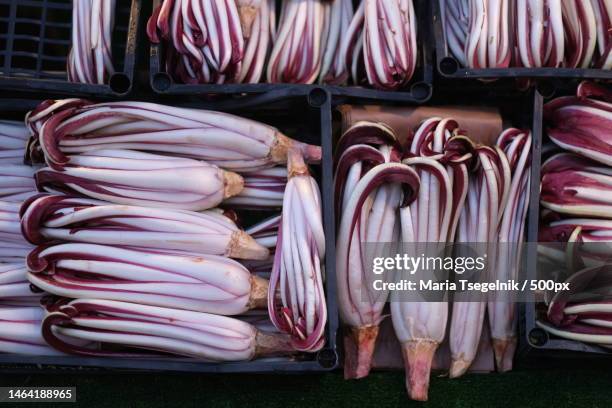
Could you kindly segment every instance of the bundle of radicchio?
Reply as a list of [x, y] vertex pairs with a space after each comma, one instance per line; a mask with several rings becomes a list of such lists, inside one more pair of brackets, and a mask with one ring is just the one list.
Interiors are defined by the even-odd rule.
[[[42, 323], [42, 334], [45, 341], [56, 350], [70, 354], [99, 357], [143, 358], [152, 356], [151, 352], [159, 353], [158, 358], [168, 354], [189, 357], [211, 362], [236, 361], [246, 361], [260, 357], [290, 354], [292, 350], [285, 337], [278, 334], [261, 332], [249, 323], [233, 318], [205, 313], [143, 305], [108, 300], [90, 299], [79, 299], [71, 301], [63, 300], [45, 305], [47, 312]], [[77, 344], [85, 340], [86, 344]]]
[[[459, 216], [463, 207], [468, 188], [468, 164], [472, 157], [470, 142], [462, 133], [457, 122], [452, 119], [435, 117], [426, 120], [420, 126], [412, 139], [408, 156], [403, 162], [416, 170], [420, 179], [420, 186], [417, 198], [409, 205], [400, 208], [399, 215], [401, 226], [401, 240], [405, 243], [420, 243], [422, 248], [442, 250], [446, 242], [453, 242]], [[396, 291], [391, 294], [391, 315], [396, 335], [401, 344], [406, 372], [406, 387], [411, 398], [417, 400], [427, 400], [431, 365], [437, 348], [445, 338], [449, 306], [447, 301], [416, 302], [402, 301], [401, 294]]]
[[[504, 152], [500, 147], [476, 146], [475, 153], [477, 160], [477, 165], [470, 176], [467, 197], [459, 219], [456, 242], [461, 243], [483, 243], [489, 256], [487, 261], [488, 265], [495, 265], [495, 257], [494, 250], [498, 236], [499, 225], [502, 219], [510, 191], [511, 181], [511, 172], [510, 165]], [[454, 299], [450, 328], [450, 346], [452, 362], [449, 375], [453, 378], [463, 375], [468, 369], [475, 358], [482, 331], [487, 303], [478, 299]]]
[[509, 66], [511, 58], [511, 43], [510, 18], [511, 12], [509, 0], [440, 0], [441, 17], [447, 45], [454, 56], [462, 66], [473, 68], [503, 68]]
[[325, 343], [324, 334], [327, 318], [327, 310], [321, 266], [325, 253], [325, 239], [322, 221], [321, 197], [317, 183], [310, 174], [301, 154], [297, 151], [290, 151], [288, 166], [289, 177], [284, 195], [282, 213], [268, 295], [268, 308], [272, 322], [280, 331], [290, 334], [292, 338], [292, 344], [297, 350], [312, 352], [321, 349]]
[[419, 177], [413, 169], [399, 162], [398, 142], [394, 133], [387, 126], [369, 122], [358, 122], [345, 132], [339, 142], [336, 150], [337, 160], [335, 178], [335, 203], [339, 221], [336, 246], [337, 250], [336, 269], [340, 315], [344, 326], [345, 363], [344, 368], [345, 378], [361, 378], [367, 376], [371, 367], [372, 357], [384, 306], [389, 294], [386, 290], [375, 291], [371, 289], [374, 275], [369, 272], [365, 257], [365, 245], [397, 241], [399, 230], [396, 213], [400, 206], [409, 205], [416, 197], [419, 187]]
[[147, 31], [150, 40], [158, 44], [162, 38], [167, 43], [166, 58], [166, 68], [175, 80], [186, 83], [228, 83], [237, 82], [241, 76], [245, 44], [241, 27], [241, 21], [236, 0], [164, 0], [154, 11], [148, 22]]
[[115, 72], [112, 57], [112, 36], [114, 28], [114, 17], [116, 0], [74, 0], [72, 8], [72, 47], [69, 54], [67, 71], [69, 81], [90, 84], [106, 84], [110, 76]]
[[321, 149], [289, 138], [273, 127], [251, 120], [220, 112], [168, 106], [145, 102], [120, 102], [94, 103], [80, 99], [46, 100], [26, 116], [27, 124], [44, 154], [45, 161], [51, 166], [69, 164], [68, 156], [103, 149], [127, 149], [202, 160], [229, 170], [243, 172], [258, 170], [286, 163], [288, 148], [300, 149], [308, 162], [318, 162], [321, 158]]
[[[33, 246], [58, 240], [107, 245], [119, 245], [152, 249], [189, 251], [209, 255], [216, 255], [242, 259], [267, 259], [269, 251], [236, 226], [235, 222], [215, 209], [199, 212], [111, 204], [88, 199], [59, 195], [51, 195], [41, 194], [26, 201], [21, 208], [21, 233]], [[19, 218], [15, 217], [18, 225]]]
[[[531, 148], [532, 141], [531, 132], [510, 128], [501, 133], [497, 141], [497, 145], [507, 156], [511, 172], [511, 183], [507, 203], [500, 222], [497, 240], [498, 244], [497, 263], [491, 277], [500, 281], [517, 280], [522, 258], [522, 247], [524, 239], [525, 221], [529, 204], [530, 190]], [[517, 339], [517, 306], [504, 294], [491, 297], [488, 303], [487, 310], [497, 369], [502, 372], [511, 370]]]
[[612, 133], [610, 129], [612, 125], [612, 94], [607, 88], [590, 83], [583, 83], [578, 87], [577, 96], [566, 96], [555, 99], [545, 105], [544, 112], [547, 125], [547, 133], [550, 139], [561, 148], [600, 162], [608, 166], [612, 166], [612, 157], [609, 152], [612, 147]]
[[252, 308], [265, 306], [267, 291], [267, 281], [252, 276], [244, 267], [237, 262], [224, 257], [173, 250], [157, 250], [77, 243], [38, 246], [27, 257], [28, 278], [33, 285], [49, 293], [68, 298], [93, 298], [133, 302], [142, 304], [226, 315], [240, 314]]
[[[362, 0], [354, 16], [343, 41], [341, 50], [346, 66], [350, 71], [354, 83], [360, 85], [366, 83], [378, 89], [387, 90], [395, 90], [405, 87], [411, 79], [414, 73], [417, 61], [418, 50], [417, 45], [417, 20], [412, 0]], [[361, 74], [365, 71], [365, 79]]]

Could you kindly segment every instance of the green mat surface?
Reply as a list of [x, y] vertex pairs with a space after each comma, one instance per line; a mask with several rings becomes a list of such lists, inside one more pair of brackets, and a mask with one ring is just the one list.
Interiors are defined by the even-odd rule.
[[[0, 386], [77, 386], [77, 406], [98, 407], [145, 407], [149, 408], [170, 406], [189, 407], [261, 407], [272, 408], [309, 407], [399, 407], [418, 406], [451, 408], [456, 407], [612, 407], [612, 368], [584, 369], [521, 370], [501, 375], [469, 375], [461, 379], [433, 378], [430, 390], [430, 401], [425, 404], [409, 401], [405, 394], [403, 373], [374, 373], [366, 379], [357, 381], [344, 381], [340, 372], [317, 375], [188, 375], [107, 373], [103, 374], [55, 372], [43, 375], [1, 374]], [[48, 407], [52, 404], [40, 405]]]

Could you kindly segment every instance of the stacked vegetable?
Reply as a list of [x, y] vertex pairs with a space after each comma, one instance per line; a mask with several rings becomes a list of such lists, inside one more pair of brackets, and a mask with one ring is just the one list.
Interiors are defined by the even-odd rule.
[[[403, 146], [391, 129], [381, 123], [357, 122], [342, 135], [336, 148], [335, 203], [339, 221], [337, 240], [337, 277], [340, 314], [344, 324], [345, 378], [360, 378], [368, 375], [380, 323], [385, 317], [384, 308], [390, 294], [386, 291], [373, 289], [373, 280], [382, 276], [373, 274], [367, 260], [384, 250], [384, 243], [400, 242], [444, 247], [449, 242], [482, 242], [490, 246], [491, 260], [500, 259], [489, 271], [502, 279], [517, 277], [521, 251], [516, 250], [504, 258], [495, 256], [498, 247], [489, 243], [501, 241], [519, 249], [524, 238], [523, 233], [528, 200], [531, 141], [531, 132], [512, 128], [503, 131], [494, 147], [473, 143], [454, 119], [434, 117], [424, 120]], [[451, 377], [460, 376], [469, 369], [478, 348], [486, 312], [488, 312], [498, 372], [511, 369], [516, 340], [516, 323], [515, 306], [510, 299], [493, 299], [489, 302], [453, 300], [450, 320], [451, 305], [447, 299], [427, 302], [407, 301], [395, 290], [390, 296], [390, 311], [396, 335], [401, 344], [406, 370], [406, 386], [412, 399], [427, 400], [430, 371], [435, 352], [447, 335], [447, 324], [452, 356]], [[502, 268], [501, 258], [509, 264]]]
[[29, 134], [23, 123], [2, 120], [0, 124], [0, 200], [14, 202], [19, 202], [36, 193], [36, 187], [32, 176], [34, 172], [31, 167], [23, 165], [24, 158], [26, 155], [26, 144]]
[[153, 44], [164, 41], [166, 69], [175, 81], [185, 83], [257, 83], [264, 79], [271, 83], [322, 83], [338, 85], [347, 84], [350, 78], [355, 85], [367, 84], [379, 89], [392, 90], [406, 87], [415, 72], [417, 54], [417, 37], [416, 18], [412, 0], [362, 0], [355, 12], [352, 0], [282, 0], [281, 12], [277, 22], [275, 0], [163, 0], [149, 20], [147, 28], [148, 35]]
[[0, 336], [0, 352], [37, 355], [55, 355], [59, 353], [47, 345], [42, 337], [40, 328], [44, 313], [39, 305], [43, 292], [38, 290], [33, 290], [27, 278], [27, 271], [24, 260], [27, 255], [33, 248], [21, 234], [19, 213], [21, 201], [37, 193], [33, 177], [34, 169], [23, 164], [28, 136], [28, 131], [22, 122], [0, 121], [0, 269], [0, 325], [2, 329]]
[[[35, 163], [43, 157], [46, 167], [31, 169], [27, 180], [42, 193], [28, 196], [22, 204], [0, 204], [0, 238], [25, 249], [9, 254], [18, 263], [0, 267], [0, 299], [12, 308], [0, 310], [15, 329], [6, 341], [30, 346], [4, 350], [36, 353], [43, 340], [60, 352], [92, 356], [178, 355], [209, 361], [235, 361], [302, 351], [315, 352], [323, 347], [327, 313], [321, 265], [325, 249], [318, 185], [308, 174], [307, 162], [316, 163], [321, 159], [321, 148], [292, 140], [273, 127], [223, 113], [136, 102], [95, 103], [77, 99], [44, 102], [26, 116], [31, 136], [27, 151], [28, 160]], [[227, 205], [247, 209], [283, 209], [282, 216], [251, 226], [256, 239], [238, 227], [236, 211], [215, 208], [231, 196], [237, 200]], [[268, 308], [273, 325], [258, 322], [265, 332], [248, 323], [248, 311]], [[30, 310], [13, 309], [26, 301], [38, 302], [43, 293], [44, 317]], [[42, 340], [21, 332], [19, 324], [42, 331]], [[276, 243], [275, 259], [269, 254]], [[272, 270], [273, 285], [267, 284]]]
[[[501, 134], [497, 142], [497, 147], [503, 151], [507, 157], [511, 175], [506, 208], [501, 215], [497, 237], [499, 251], [496, 258], [495, 272], [492, 277], [502, 281], [518, 278], [518, 273], [523, 253], [523, 243], [525, 239], [525, 221], [530, 201], [531, 167], [531, 149], [532, 141], [531, 134], [514, 129], [508, 129]], [[502, 372], [511, 370], [517, 343], [516, 335], [518, 322], [517, 309], [516, 305], [510, 301], [509, 296], [502, 293], [489, 300], [487, 310], [491, 335], [497, 367]]]
[[544, 253], [559, 260], [571, 285], [571, 292], [556, 293], [549, 301], [546, 317], [537, 322], [538, 326], [552, 334], [563, 338], [597, 344], [607, 348], [611, 346], [609, 287], [610, 271], [609, 265], [612, 215], [612, 201], [609, 188], [612, 184], [612, 162], [609, 152], [612, 145], [612, 94], [607, 88], [586, 82], [580, 85], [575, 96], [560, 97], [545, 105], [548, 135], [551, 141], [567, 152], [556, 153], [542, 165], [541, 202], [543, 209], [540, 231], [540, 242], [560, 242]]
[[40, 307], [32, 306], [18, 306], [14, 305], [4, 306], [0, 306], [0, 322], [3, 328], [2, 336], [0, 338], [0, 352], [6, 353], [38, 356], [55, 355], [61, 355], [61, 352], [49, 347], [42, 336], [40, 327], [44, 316], [44, 312]]
[[20, 221], [19, 216], [20, 202], [29, 197], [36, 194], [36, 186], [33, 178], [34, 170], [30, 167], [22, 164], [25, 156], [28, 131], [23, 123], [8, 121], [0, 121], [0, 285], [0, 306], [10, 305], [29, 305], [38, 303], [41, 294], [31, 292], [26, 276], [24, 258], [33, 247], [23, 238], [20, 229]]
[[589, 68], [612, 69], [611, 31], [612, 25], [612, 4], [605, 0], [439, 0], [445, 39], [448, 49], [461, 65], [469, 68], [546, 67]]
[[40, 355], [55, 355], [59, 353], [47, 345], [41, 334], [41, 326], [44, 315], [43, 311], [40, 307], [40, 301], [44, 291], [32, 287], [27, 278], [28, 273], [24, 260], [27, 254], [34, 248], [21, 237], [19, 221], [19, 204], [0, 201], [0, 325], [2, 329], [0, 336], [0, 353], [6, 353]]
[[28, 132], [23, 123], [12, 121], [0, 120], [0, 164], [4, 165], [9, 164], [13, 165], [22, 164], [25, 156], [25, 143], [29, 136]]

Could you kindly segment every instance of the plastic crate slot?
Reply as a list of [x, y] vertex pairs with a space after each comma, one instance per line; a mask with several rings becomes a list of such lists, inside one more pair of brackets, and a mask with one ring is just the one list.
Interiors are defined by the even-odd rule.
[[41, 19], [44, 8], [39, 7], [25, 6], [18, 5], [16, 17], [17, 19], [24, 18], [35, 20], [39, 20]]
[[[10, 5], [0, 4], [0, 21], [8, 23], [10, 19]], [[4, 28], [5, 31], [8, 28]]]

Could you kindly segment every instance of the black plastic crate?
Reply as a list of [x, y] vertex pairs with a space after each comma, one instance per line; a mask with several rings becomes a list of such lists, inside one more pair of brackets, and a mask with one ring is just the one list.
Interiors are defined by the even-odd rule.
[[[533, 89], [526, 92], [520, 92], [515, 89], [494, 87], [469, 88], [463, 92], [453, 89], [436, 87], [432, 98], [420, 106], [445, 107], [494, 107], [499, 109], [502, 119], [503, 128], [514, 127], [532, 130], [532, 165], [531, 169], [530, 202], [527, 216], [526, 241], [537, 242], [539, 210], [540, 163], [542, 140], [542, 115], [543, 97], [537, 90]], [[516, 304], [519, 311], [518, 331], [517, 336], [519, 340], [517, 349], [522, 352], [530, 348], [526, 341], [525, 331], [524, 304]], [[334, 138], [336, 142], [344, 130], [340, 124], [341, 118], [341, 111], [334, 109]], [[525, 267], [535, 268], [535, 255], [525, 254], [522, 259], [526, 263]], [[398, 106], [418, 106], [414, 104], [403, 104]], [[459, 122], [461, 126], [461, 117], [454, 117]], [[375, 115], [369, 120], [376, 120]], [[334, 108], [337, 104], [334, 99]]]
[[[336, 296], [335, 257], [335, 229], [333, 199], [333, 183], [331, 125], [331, 95], [324, 88], [314, 88], [306, 95], [298, 96], [288, 93], [285, 98], [278, 97], [276, 101], [262, 105], [255, 104], [249, 107], [241, 107], [239, 112], [233, 112], [275, 126], [289, 136], [304, 142], [322, 145], [323, 157], [321, 165], [312, 166], [314, 176], [319, 182], [323, 205], [323, 220], [326, 239], [325, 274], [325, 284], [328, 318], [325, 347], [317, 353], [301, 355], [297, 358], [268, 358], [248, 362], [208, 363], [191, 359], [175, 358], [126, 359], [122, 358], [94, 358], [75, 356], [46, 357], [0, 354], [0, 372], [34, 372], [42, 370], [48, 371], [58, 367], [109, 369], [120, 369], [124, 371], [158, 371], [220, 373], [243, 372], [292, 372], [296, 373], [334, 370], [338, 365], [338, 358], [336, 338], [338, 327], [338, 316]], [[21, 99], [0, 99], [0, 109], [5, 119], [23, 118], [24, 113], [36, 106], [41, 101]], [[196, 102], [185, 102], [175, 105], [210, 108]], [[298, 118], [291, 112], [301, 112]], [[216, 104], [214, 109], [221, 110]]]
[[67, 81], [66, 63], [71, 44], [72, 10], [72, 0], [0, 0], [0, 89], [13, 91], [38, 92], [77, 96], [124, 96], [131, 91], [134, 79], [139, 23], [142, 0], [116, 1], [115, 26], [112, 39], [113, 61], [117, 70], [106, 85], [73, 83]]
[[[215, 96], [222, 98], [240, 97], [246, 95], [256, 95], [271, 92], [288, 90], [297, 95], [308, 95], [312, 90], [320, 88], [326, 89], [335, 97], [344, 101], [389, 102], [425, 102], [431, 97], [433, 82], [433, 51], [429, 46], [432, 42], [428, 24], [430, 12], [428, 0], [415, 0], [415, 11], [417, 15], [419, 56], [415, 72], [410, 85], [406, 89], [395, 91], [383, 91], [375, 89], [357, 86], [344, 86], [293, 84], [271, 84], [267, 83], [249, 84], [187, 84], [175, 83], [165, 69], [163, 44], [150, 44], [149, 78], [151, 87], [155, 93], [166, 95], [187, 95], [205, 97]], [[153, 9], [160, 4], [162, 0], [153, 0]]]
[[431, 0], [432, 6], [431, 22], [433, 27], [436, 55], [436, 64], [438, 72], [445, 77], [457, 79], [485, 79], [508, 78], [536, 78], [543, 80], [551, 81], [560, 87], [564, 87], [567, 78], [583, 79], [587, 78], [594, 79], [612, 79], [612, 70], [571, 68], [551, 68], [547, 67], [537, 68], [512, 67], [508, 68], [480, 69], [473, 69], [462, 67], [458, 61], [454, 58], [448, 49], [444, 37], [439, 0]]
[[[526, 303], [522, 305], [524, 309], [521, 314], [523, 321], [521, 325], [522, 330], [521, 337], [522, 344], [521, 351], [525, 353], [536, 353], [563, 351], [567, 353], [556, 353], [556, 357], [583, 358], [590, 353], [596, 357], [602, 354], [610, 354], [609, 350], [598, 346], [556, 337], [536, 326], [536, 320], [544, 311], [541, 304], [531, 303]], [[534, 243], [538, 242], [539, 225], [540, 193], [542, 142], [546, 137], [544, 130], [543, 112], [544, 98], [540, 97], [534, 107], [534, 134], [538, 131], [540, 138], [538, 155], [533, 157], [531, 178], [538, 183], [532, 183], [528, 230], [528, 241]], [[527, 257], [529, 264], [530, 279], [536, 278], [535, 274], [538, 255], [536, 245], [530, 245]], [[575, 86], [568, 94], [575, 95]]]

